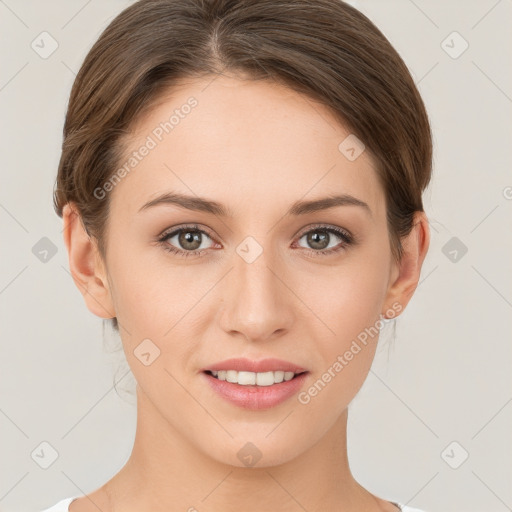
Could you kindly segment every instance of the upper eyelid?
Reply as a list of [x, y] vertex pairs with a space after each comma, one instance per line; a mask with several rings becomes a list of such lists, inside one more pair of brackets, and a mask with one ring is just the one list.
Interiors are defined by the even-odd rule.
[[168, 228], [161, 233], [158, 237], [161, 238], [176, 234], [182, 231], [188, 230], [193, 231], [199, 231], [206, 234], [212, 238], [213, 238], [211, 234], [205, 229], [201, 227], [194, 225], [183, 225], [185, 226], [181, 226], [170, 228]]
[[352, 236], [351, 232], [347, 230], [348, 229], [342, 227], [329, 224], [313, 224], [313, 225], [306, 228], [305, 227], [303, 231], [299, 231], [299, 234], [295, 235], [297, 236], [301, 236], [301, 237], [305, 234], [311, 231], [323, 229], [336, 231], [338, 230], [343, 232], [347, 234], [347, 236], [353, 237]]

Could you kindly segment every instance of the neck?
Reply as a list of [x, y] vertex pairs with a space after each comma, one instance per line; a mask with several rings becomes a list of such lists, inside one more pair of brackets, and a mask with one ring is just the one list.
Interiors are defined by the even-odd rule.
[[298, 511], [296, 510], [350, 512], [358, 510], [382, 510], [376, 504], [376, 499], [356, 482], [351, 474], [347, 457], [346, 434], [348, 411], [344, 411], [331, 428], [308, 450], [279, 465], [260, 467], [237, 467], [223, 463], [200, 451], [170, 425], [159, 413], [145, 394], [137, 387], [137, 428], [132, 453], [127, 463], [117, 475], [105, 485], [114, 510], [197, 511], [243, 510], [247, 512], [259, 512], [263, 510]]

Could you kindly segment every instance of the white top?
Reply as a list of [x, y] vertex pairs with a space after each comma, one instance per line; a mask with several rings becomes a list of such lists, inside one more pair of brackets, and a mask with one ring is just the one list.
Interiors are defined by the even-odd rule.
[[[69, 512], [69, 507], [70, 503], [76, 499], [81, 496], [72, 496], [74, 497], [69, 497], [62, 500], [57, 503], [53, 506], [40, 512]], [[426, 512], [416, 508], [412, 508], [404, 505], [402, 505], [398, 502], [391, 502], [397, 505], [401, 510], [403, 512]]]

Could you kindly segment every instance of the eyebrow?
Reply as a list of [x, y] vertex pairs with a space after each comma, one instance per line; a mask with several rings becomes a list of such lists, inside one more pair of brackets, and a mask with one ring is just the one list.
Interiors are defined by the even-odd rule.
[[[233, 212], [222, 204], [212, 200], [195, 196], [190, 196], [179, 193], [169, 192], [160, 195], [146, 203], [139, 210], [139, 212], [152, 208], [158, 205], [174, 205], [184, 208], [188, 210], [209, 213], [222, 217], [234, 217]], [[342, 206], [357, 206], [361, 207], [372, 217], [372, 213], [368, 204], [348, 194], [342, 194], [311, 200], [301, 200], [294, 202], [285, 215], [298, 216]]]

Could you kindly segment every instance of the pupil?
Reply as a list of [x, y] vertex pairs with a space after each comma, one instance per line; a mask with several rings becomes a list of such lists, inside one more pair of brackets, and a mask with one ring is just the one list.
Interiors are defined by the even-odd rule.
[[201, 234], [197, 231], [183, 231], [179, 237], [179, 241], [183, 248], [193, 250], [197, 249], [201, 244]]
[[328, 232], [320, 230], [318, 230], [308, 235], [308, 243], [317, 249], [325, 249], [328, 245]]

